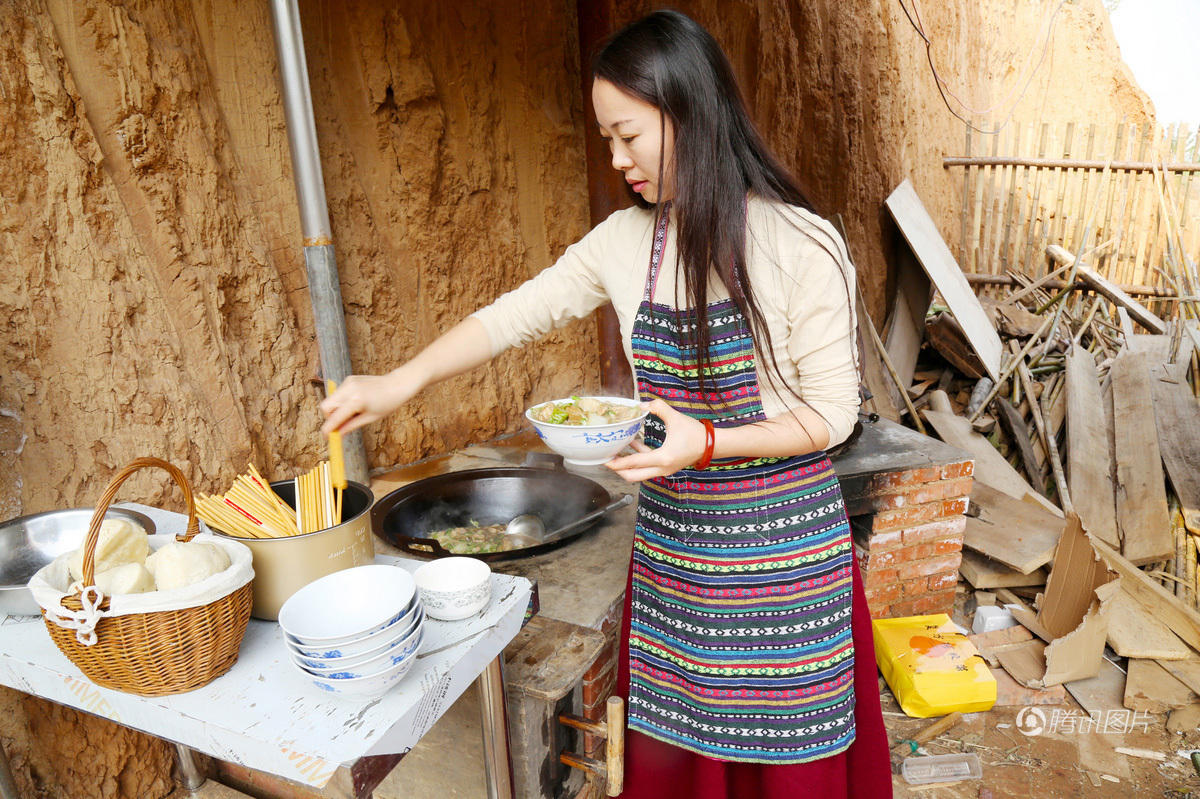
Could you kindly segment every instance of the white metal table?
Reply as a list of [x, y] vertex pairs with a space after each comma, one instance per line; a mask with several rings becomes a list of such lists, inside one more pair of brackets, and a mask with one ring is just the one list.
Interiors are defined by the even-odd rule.
[[[429, 619], [415, 666], [396, 687], [379, 699], [336, 698], [318, 688], [291, 665], [278, 624], [251, 619], [235, 666], [210, 684], [186, 693], [162, 697], [143, 697], [95, 686], [56, 648], [39, 617], [0, 617], [0, 684], [97, 715], [229, 762], [321, 789], [340, 767], [387, 755], [388, 769], [423, 736], [475, 679], [480, 681], [489, 797], [512, 797], [501, 666], [503, 648], [518, 634], [530, 605], [533, 585], [524, 578], [492, 573], [493, 593], [489, 606], [477, 616], [451, 623]], [[154, 519], [159, 535], [173, 536], [187, 521], [182, 515], [140, 505], [129, 505]], [[379, 555], [376, 561], [414, 570], [421, 561]], [[378, 780], [355, 790], [352, 795], [368, 797]]]

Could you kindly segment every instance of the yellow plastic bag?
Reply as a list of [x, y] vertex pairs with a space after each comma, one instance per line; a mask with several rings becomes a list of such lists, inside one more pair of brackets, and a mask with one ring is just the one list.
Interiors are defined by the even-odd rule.
[[994, 705], [997, 697], [997, 683], [973, 644], [957, 630], [945, 613], [932, 615], [874, 620], [872, 624], [877, 664], [904, 712], [910, 716], [921, 718], [940, 716], [954, 711], [967, 712], [986, 711]]

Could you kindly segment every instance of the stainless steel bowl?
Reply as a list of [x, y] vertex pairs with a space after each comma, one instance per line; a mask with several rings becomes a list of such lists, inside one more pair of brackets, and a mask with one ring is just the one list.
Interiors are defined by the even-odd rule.
[[[73, 551], [84, 543], [94, 509], [81, 508], [45, 512], [17, 518], [0, 524], [0, 613], [12, 615], [36, 615], [41, 611], [27, 586], [33, 574], [62, 554]], [[106, 510], [105, 519], [127, 519], [143, 527], [149, 536], [155, 533], [155, 524], [149, 517], [135, 511], [114, 507]]]

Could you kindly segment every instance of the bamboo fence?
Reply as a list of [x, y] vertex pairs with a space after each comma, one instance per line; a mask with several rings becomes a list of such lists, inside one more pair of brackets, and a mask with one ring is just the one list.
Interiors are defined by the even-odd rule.
[[[1013, 123], [994, 136], [966, 129], [964, 155], [945, 158], [946, 169], [963, 171], [958, 260], [966, 274], [996, 277], [996, 283], [1013, 271], [1037, 279], [1047, 273], [1046, 246], [1055, 243], [1078, 255], [1104, 277], [1146, 298], [1148, 303], [1174, 316], [1169, 298], [1197, 294], [1194, 280], [1200, 257], [1200, 140], [1196, 126], [1170, 125]], [[981, 294], [1002, 294], [1000, 287], [978, 286]]]

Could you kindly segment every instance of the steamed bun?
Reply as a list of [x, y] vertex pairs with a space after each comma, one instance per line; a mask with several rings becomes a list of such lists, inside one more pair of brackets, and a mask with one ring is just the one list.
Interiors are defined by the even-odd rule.
[[[95, 579], [96, 586], [106, 596], [149, 592], [155, 590], [155, 579], [142, 563], [126, 563], [96, 574]], [[83, 587], [81, 579], [70, 587], [70, 592], [78, 591]]]
[[[148, 538], [144, 529], [139, 525], [123, 517], [103, 520], [100, 530], [95, 552], [94, 572], [98, 575], [121, 565], [133, 563], [140, 564], [145, 562], [149, 549]], [[72, 580], [81, 580], [83, 576], [83, 564], [85, 547], [81, 546], [71, 556], [68, 566]]]
[[200, 542], [176, 542], [166, 544], [146, 559], [146, 567], [153, 576], [158, 590], [168, 590], [193, 584], [225, 570], [230, 564], [230, 559], [223, 549], [213, 544]]

